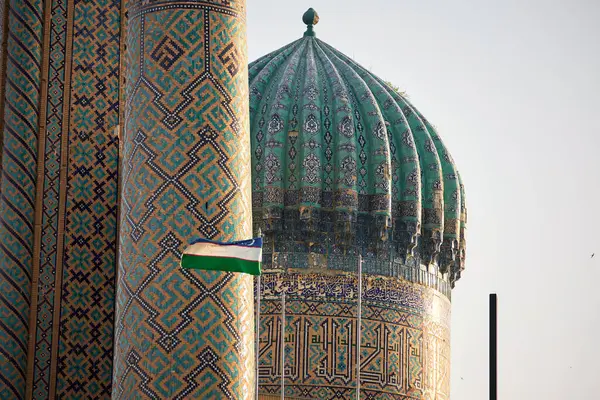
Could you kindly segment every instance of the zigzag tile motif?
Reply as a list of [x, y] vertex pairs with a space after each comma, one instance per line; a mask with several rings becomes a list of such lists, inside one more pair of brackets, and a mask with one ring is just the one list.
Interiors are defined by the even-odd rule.
[[[4, 71], [5, 67], [4, 62], [6, 54], [6, 50], [5, 41], [6, 37], [5, 32], [5, 28], [7, 25], [7, 10], [6, 6], [7, 4], [5, 0], [0, 0], [0, 76], [4, 77]], [[0, 79], [0, 102], [1, 110], [0, 115], [3, 115], [4, 97], [4, 89], [5, 83], [4, 79]], [[3, 153], [2, 149], [3, 145], [3, 129], [0, 129], [0, 177], [2, 173], [2, 161]], [[1, 187], [2, 180], [0, 178], [0, 194], [2, 191]]]
[[125, 59], [126, 87], [119, 257], [119, 278], [116, 303], [115, 354], [113, 399], [127, 399], [140, 393], [147, 398], [206, 398], [241, 399], [254, 388], [254, 367], [252, 277], [239, 274], [180, 270], [179, 260], [186, 243], [197, 236], [225, 240], [251, 237], [249, 136], [244, 1], [196, 1], [192, 2], [152, 1], [130, 3]]
[[23, 398], [25, 390], [25, 370], [26, 366], [32, 261], [34, 204], [35, 200], [40, 73], [41, 61], [43, 0], [12, 0], [10, 4], [10, 11], [8, 16], [7, 61], [6, 69], [2, 169], [0, 205], [0, 334], [0, 392], [11, 397]]

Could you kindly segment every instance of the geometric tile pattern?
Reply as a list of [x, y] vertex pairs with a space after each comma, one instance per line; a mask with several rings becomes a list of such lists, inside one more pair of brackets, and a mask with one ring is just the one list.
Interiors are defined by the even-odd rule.
[[254, 390], [254, 333], [252, 277], [248, 275], [206, 271], [182, 270], [179, 265], [180, 255], [190, 240], [199, 237], [221, 240], [245, 239], [251, 237], [250, 169], [248, 121], [248, 86], [244, 1], [164, 1], [132, 2], [126, 7], [128, 15], [124, 60], [126, 77], [122, 157], [118, 276], [116, 304], [113, 387], [113, 399], [128, 399], [138, 395], [155, 399], [217, 398], [222, 399], [242, 399]]
[[42, 57], [43, 11], [43, 0], [13, 0], [9, 3], [6, 69], [4, 100], [1, 191], [0, 202], [0, 344], [0, 395], [7, 398], [23, 398], [25, 393], [30, 298], [32, 271], [34, 217], [36, 178], [40, 75]]
[[57, 361], [56, 384], [56, 398], [109, 399], [111, 392], [113, 345], [114, 299], [116, 268], [118, 169], [119, 144], [113, 129], [119, 125], [119, 113], [121, 6], [120, 0], [91, 1], [85, 0], [74, 0], [72, 15], [73, 32], [68, 119], [68, 161], [64, 223], [64, 241], [60, 304], [55, 304], [60, 310], [59, 326], [54, 328], [58, 335], [58, 348], [53, 349]]
[[52, 343], [56, 338], [54, 334], [54, 323], [57, 270], [57, 263], [62, 263], [62, 254], [59, 249], [59, 209], [65, 210], [60, 201], [61, 195], [66, 186], [60, 184], [61, 165], [63, 145], [63, 121], [68, 119], [68, 112], [65, 116], [64, 105], [70, 96], [66, 96], [65, 84], [70, 85], [65, 79], [67, 62], [71, 57], [66, 54], [67, 34], [67, 23], [72, 24], [72, 20], [68, 22], [67, 7], [67, 0], [53, 0], [51, 7], [50, 31], [54, 34], [50, 36], [48, 53], [47, 98], [42, 100], [45, 104], [45, 135], [43, 173], [42, 218], [39, 265], [37, 266], [39, 279], [37, 299], [32, 299], [32, 307], [36, 307], [35, 348], [33, 365], [32, 390], [33, 397], [37, 399], [51, 398], [49, 393], [52, 377], [50, 372], [53, 358]]
[[[357, 275], [279, 274], [266, 274], [261, 277], [261, 295], [259, 357], [259, 393], [263, 396], [281, 396], [281, 370], [283, 366], [285, 397], [295, 399], [350, 399], [356, 397], [357, 367], [357, 347], [361, 353], [361, 398], [390, 400], [400, 398], [449, 399], [450, 337], [450, 301], [436, 291], [396, 278], [364, 275], [361, 323], [361, 340], [357, 341]], [[281, 294], [285, 292], [285, 328], [282, 336], [283, 303]], [[285, 358], [281, 356], [282, 337], [285, 344]]]

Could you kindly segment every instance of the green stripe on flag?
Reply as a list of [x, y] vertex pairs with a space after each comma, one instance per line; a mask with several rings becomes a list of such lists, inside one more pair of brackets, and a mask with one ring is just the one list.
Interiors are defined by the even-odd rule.
[[236, 258], [202, 256], [183, 254], [181, 262], [181, 267], [188, 269], [211, 270], [229, 272], [236, 272], [245, 273], [253, 275], [261, 275], [260, 263], [256, 261], [245, 260]]

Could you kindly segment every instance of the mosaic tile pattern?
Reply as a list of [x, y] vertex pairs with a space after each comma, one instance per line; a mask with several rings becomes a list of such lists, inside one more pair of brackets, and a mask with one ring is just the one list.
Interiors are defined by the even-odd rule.
[[246, 50], [244, 1], [197, 1], [191, 2], [159, 1], [153, 2], [133, 2], [128, 8], [129, 17], [126, 38], [126, 96], [123, 147], [122, 193], [120, 214], [119, 279], [117, 291], [113, 399], [128, 399], [138, 395], [155, 399], [213, 398], [242, 399], [254, 389], [253, 303], [252, 277], [242, 274], [182, 270], [179, 265], [181, 253], [190, 240], [200, 236], [223, 241], [251, 237], [250, 170], [248, 123]]
[[[265, 398], [281, 395], [281, 363], [284, 362], [284, 385], [286, 398], [299, 399], [350, 399], [356, 397], [357, 367], [357, 347], [361, 352], [361, 398], [376, 399], [449, 399], [450, 341], [450, 302], [436, 291], [396, 278], [364, 275], [361, 326], [362, 333], [360, 343], [357, 337], [357, 303], [358, 289], [356, 275], [281, 274], [265, 274], [262, 278], [259, 359], [259, 393]], [[282, 323], [282, 293], [286, 293], [285, 306], [285, 358], [281, 357]]]
[[64, 262], [61, 286], [60, 325], [57, 359], [56, 396], [62, 398], [108, 399], [111, 393], [115, 276], [116, 264], [118, 157], [118, 140], [113, 129], [119, 124], [120, 32], [120, 19], [121, 5], [119, 0], [93, 1], [73, 0], [73, 32], [69, 118], [68, 164], [65, 212]]
[[52, 361], [52, 345], [53, 337], [56, 269], [57, 262], [61, 261], [63, 255], [59, 255], [58, 246], [59, 215], [61, 186], [59, 181], [61, 164], [64, 111], [67, 28], [67, 0], [53, 0], [52, 5], [51, 32], [48, 66], [48, 92], [46, 100], [45, 124], [46, 124], [42, 210], [42, 225], [40, 250], [39, 280], [35, 333], [36, 339], [33, 367], [32, 392], [34, 398], [39, 399], [49, 398], [49, 391], [51, 378], [50, 373]]
[[41, 62], [43, 1], [34, 0], [14, 0], [9, 3], [6, 75], [4, 97], [4, 119], [0, 208], [0, 344], [0, 395], [15, 398], [22, 398], [25, 392], [30, 296], [32, 273], [33, 235], [36, 178], [39, 93]]

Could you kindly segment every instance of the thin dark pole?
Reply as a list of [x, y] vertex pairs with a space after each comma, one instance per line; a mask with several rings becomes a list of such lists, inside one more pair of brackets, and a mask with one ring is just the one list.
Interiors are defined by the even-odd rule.
[[489, 300], [489, 310], [490, 314], [489, 327], [489, 336], [490, 334], [489, 343], [489, 378], [490, 400], [497, 400], [497, 294], [491, 293]]
[[361, 352], [362, 330], [362, 264], [363, 262], [361, 253], [359, 254], [358, 271], [358, 284], [357, 325], [357, 340], [356, 357], [357, 355], [356, 366], [357, 370], [356, 372], [357, 376], [356, 387], [356, 400], [361, 400]]

